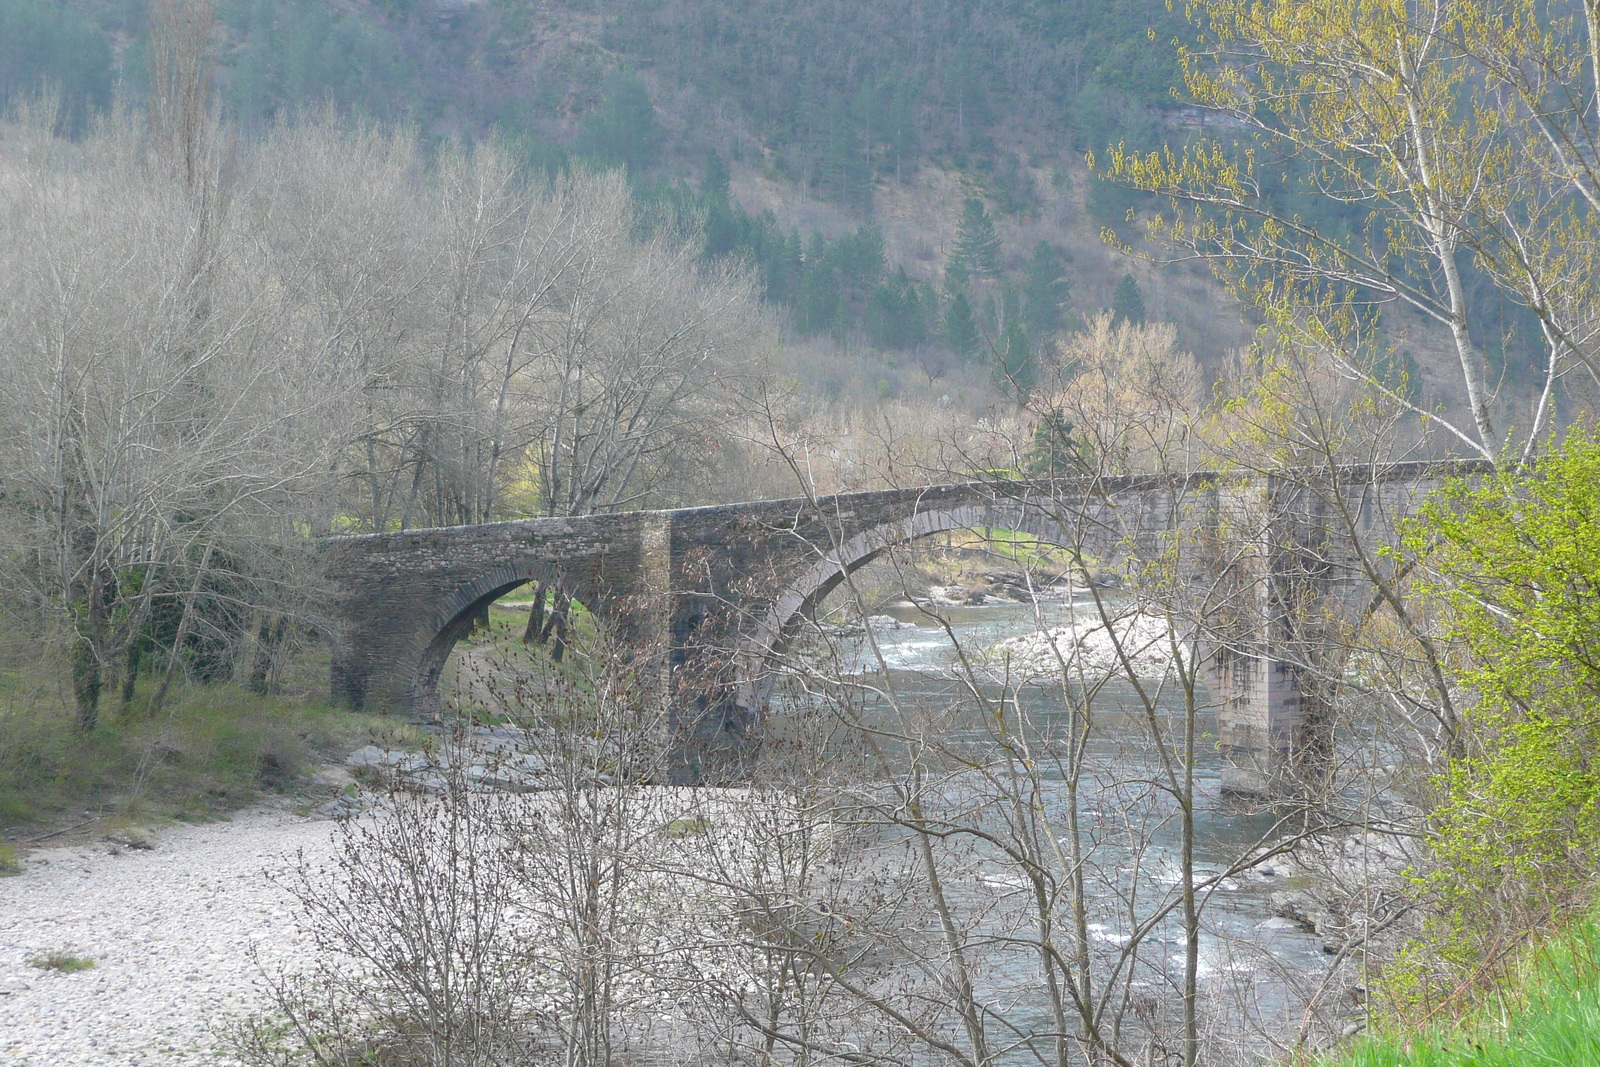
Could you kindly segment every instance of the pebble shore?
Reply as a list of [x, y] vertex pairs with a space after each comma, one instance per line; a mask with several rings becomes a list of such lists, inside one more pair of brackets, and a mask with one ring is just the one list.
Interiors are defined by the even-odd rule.
[[[331, 822], [309, 820], [278, 804], [238, 813], [230, 821], [173, 827], [60, 848], [42, 848], [27, 855], [23, 874], [0, 879], [0, 1065], [7, 1067], [107, 1067], [111, 1065], [232, 1064], [223, 1035], [230, 1024], [264, 1005], [259, 970], [304, 958], [310, 947], [292, 919], [289, 899], [266, 875], [293, 869], [299, 849], [309, 857], [329, 856]], [[69, 974], [37, 968], [28, 961], [54, 952], [94, 960], [93, 968]]]

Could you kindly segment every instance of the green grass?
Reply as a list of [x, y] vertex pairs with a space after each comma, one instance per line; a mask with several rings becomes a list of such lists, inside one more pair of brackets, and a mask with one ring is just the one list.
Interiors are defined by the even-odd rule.
[[119, 716], [111, 699], [94, 731], [80, 731], [71, 710], [43, 684], [29, 689], [13, 677], [0, 695], [0, 829], [57, 825], [110, 816], [125, 820], [213, 818], [251, 802], [266, 793], [296, 792], [304, 774], [320, 762], [335, 760], [393, 724], [375, 716], [350, 713], [304, 697], [258, 695], [238, 686], [185, 686], [174, 689], [161, 713], [152, 716], [141, 698], [125, 716]]
[[1318, 1062], [1323, 1067], [1581, 1067], [1600, 1064], [1600, 926], [1591, 918], [1543, 946], [1502, 990], [1495, 1002], [1464, 1023], [1442, 1024], [1419, 1033], [1374, 1035]]
[[1071, 563], [1071, 553], [1060, 546], [1039, 539], [1033, 535], [1001, 528], [984, 528], [968, 531], [972, 540], [979, 543], [972, 547], [980, 547], [997, 556], [1025, 567], [1049, 570], [1061, 570]]
[[28, 958], [28, 964], [38, 969], [55, 971], [63, 973], [76, 973], [92, 969], [96, 965], [92, 958], [74, 956], [63, 952], [55, 952]]

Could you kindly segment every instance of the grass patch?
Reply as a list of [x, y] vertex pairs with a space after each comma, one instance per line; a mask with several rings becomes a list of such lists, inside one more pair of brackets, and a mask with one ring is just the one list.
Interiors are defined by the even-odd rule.
[[0, 877], [22, 874], [23, 866], [13, 847], [0, 842]]
[[263, 696], [238, 686], [184, 686], [173, 691], [164, 710], [152, 717], [143, 702], [136, 700], [126, 716], [107, 710], [94, 731], [80, 731], [69, 707], [46, 691], [20, 692], [14, 684], [0, 699], [0, 828], [61, 824], [110, 813], [125, 819], [207, 819], [248, 804], [266, 793], [295, 793], [305, 772], [319, 762], [338, 758], [393, 725], [380, 717], [343, 711], [299, 696]]
[[1410, 1033], [1379, 1034], [1359, 1040], [1352, 1047], [1318, 1061], [1321, 1067], [1527, 1067], [1531, 1065], [1600, 1065], [1600, 925], [1592, 917], [1533, 952], [1525, 966], [1504, 985], [1495, 999], [1472, 1018]]
[[64, 952], [55, 952], [38, 956], [30, 957], [27, 961], [29, 965], [42, 970], [48, 970], [63, 973], [76, 973], [93, 969], [96, 962], [91, 958], [75, 956]]
[[1062, 547], [1039, 539], [1031, 534], [999, 528], [982, 528], [954, 535], [962, 540], [956, 541], [958, 548], [982, 553], [1029, 568], [1048, 572], [1063, 573], [1072, 565], [1073, 558], [1070, 552]]

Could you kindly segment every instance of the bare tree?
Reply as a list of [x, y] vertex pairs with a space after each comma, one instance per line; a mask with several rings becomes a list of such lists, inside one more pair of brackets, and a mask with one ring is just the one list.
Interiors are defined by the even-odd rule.
[[9, 548], [8, 582], [14, 595], [66, 625], [81, 720], [93, 726], [104, 676], [116, 675], [153, 609], [166, 604], [184, 637], [195, 631], [200, 600], [226, 601], [248, 617], [254, 586], [270, 587], [299, 569], [280, 564], [307, 546], [295, 522], [321, 506], [334, 456], [345, 434], [347, 378], [326, 350], [287, 344], [279, 328], [290, 312], [264, 277], [269, 271], [249, 233], [221, 212], [196, 227], [194, 200], [181, 184], [147, 168], [137, 127], [119, 120], [84, 143], [79, 166], [52, 151], [41, 128], [20, 142], [40, 150], [11, 160], [29, 179], [7, 185], [6, 305], [3, 375], [6, 414], [0, 436], [8, 508], [24, 538]]

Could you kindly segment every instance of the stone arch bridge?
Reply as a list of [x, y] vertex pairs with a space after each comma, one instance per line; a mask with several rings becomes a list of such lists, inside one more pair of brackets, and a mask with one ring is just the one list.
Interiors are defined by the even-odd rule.
[[770, 661], [809, 613], [853, 571], [893, 547], [944, 531], [989, 528], [1019, 531], [1064, 546], [1111, 570], [1143, 560], [1174, 559], [1207, 620], [1204, 664], [1225, 757], [1225, 788], [1269, 792], [1311, 742], [1317, 723], [1319, 678], [1339, 668], [1328, 661], [1329, 633], [1371, 602], [1375, 546], [1392, 539], [1397, 523], [1446, 478], [1485, 473], [1486, 464], [1459, 461], [1288, 470], [1262, 476], [1212, 472], [1023, 482], [980, 482], [660, 511], [538, 519], [335, 538], [325, 544], [325, 575], [336, 586], [339, 624], [332, 667], [333, 698], [354, 707], [436, 712], [438, 678], [452, 647], [488, 604], [527, 583], [547, 581], [592, 609], [622, 646], [647, 651], [672, 719], [692, 744], [711, 748], [745, 744], [770, 692]]

